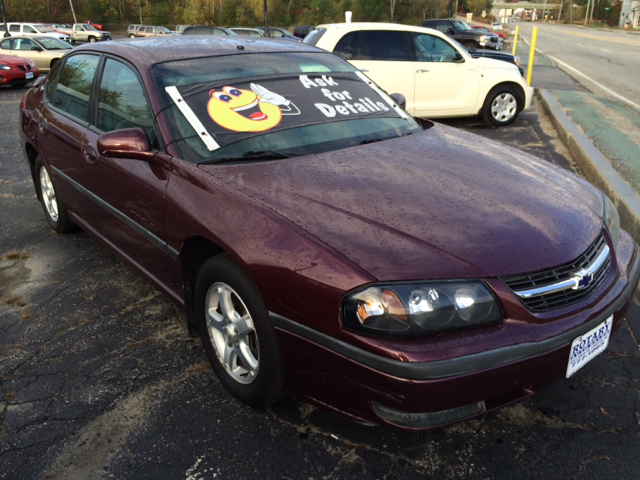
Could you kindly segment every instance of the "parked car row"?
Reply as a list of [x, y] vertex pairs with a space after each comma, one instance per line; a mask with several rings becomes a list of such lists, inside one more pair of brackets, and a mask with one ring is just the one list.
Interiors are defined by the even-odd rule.
[[[260, 27], [253, 28], [237, 27], [227, 28], [223, 27], [213, 26], [193, 25], [189, 26], [185, 25], [177, 25], [174, 33], [165, 27], [157, 26], [148, 26], [136, 24], [128, 25], [127, 34], [128, 38], [134, 38], [154, 36], [174, 35], [178, 34], [187, 35], [215, 35], [219, 36], [230, 35], [235, 35], [253, 37], [265, 37], [265, 27]], [[290, 40], [299, 42], [302, 40], [289, 33], [286, 29], [274, 27], [269, 27], [269, 37]]]
[[46, 35], [41, 35], [32, 37], [14, 36], [0, 40], [0, 55], [25, 58], [31, 61], [43, 72], [47, 72], [57, 64], [73, 47], [68, 43]]

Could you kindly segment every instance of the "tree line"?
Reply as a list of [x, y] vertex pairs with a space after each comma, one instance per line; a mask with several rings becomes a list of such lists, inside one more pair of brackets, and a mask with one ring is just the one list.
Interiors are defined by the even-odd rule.
[[[255, 26], [264, 24], [264, 0], [5, 0], [8, 21], [59, 23], [73, 23], [70, 1], [72, 1], [78, 22], [89, 20], [97, 23], [118, 24], [139, 23], [157, 25], [196, 24], [226, 26]], [[423, 19], [447, 17], [449, 0], [268, 0], [269, 24], [275, 26], [312, 25], [344, 21], [346, 11], [353, 11], [353, 21], [394, 22], [418, 25]], [[468, 11], [467, 1], [475, 8], [490, 9], [491, 0], [458, 0], [460, 10]]]

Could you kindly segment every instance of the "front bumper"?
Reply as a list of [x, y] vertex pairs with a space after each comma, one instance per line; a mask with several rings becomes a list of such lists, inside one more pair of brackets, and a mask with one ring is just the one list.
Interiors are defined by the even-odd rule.
[[[623, 317], [640, 278], [640, 257], [637, 253], [638, 247], [626, 232], [619, 243], [617, 279], [603, 289], [608, 289], [599, 301], [587, 308], [582, 307], [561, 320], [585, 319], [572, 328], [567, 328], [559, 334], [540, 340], [533, 338], [529, 341], [468, 355], [427, 362], [408, 362], [376, 354], [347, 342], [333, 338], [273, 313], [271, 317], [278, 333], [293, 393], [304, 399], [329, 408], [341, 415], [364, 424], [389, 424], [396, 427], [422, 429], [433, 428], [474, 417], [518, 401], [565, 377], [571, 344], [573, 340], [603, 322], [613, 314], [614, 331]], [[394, 423], [392, 417], [381, 414], [380, 406], [393, 411], [414, 415], [432, 414], [436, 418], [444, 418], [443, 423], [414, 427]], [[466, 416], [447, 416], [445, 412], [467, 412]], [[480, 404], [483, 408], [474, 410], [469, 408]]]

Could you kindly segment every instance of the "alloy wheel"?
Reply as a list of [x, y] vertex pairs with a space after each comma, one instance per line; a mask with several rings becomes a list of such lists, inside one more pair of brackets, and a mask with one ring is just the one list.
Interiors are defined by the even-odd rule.
[[205, 302], [205, 317], [208, 333], [218, 359], [230, 376], [237, 382], [244, 385], [252, 384], [256, 379], [260, 367], [258, 336], [251, 315], [239, 295], [227, 284], [219, 282], [212, 285], [208, 290]]
[[55, 190], [50, 179], [50, 177], [46, 169], [42, 167], [39, 174], [43, 202], [48, 214], [54, 222], [58, 222], [58, 205]]

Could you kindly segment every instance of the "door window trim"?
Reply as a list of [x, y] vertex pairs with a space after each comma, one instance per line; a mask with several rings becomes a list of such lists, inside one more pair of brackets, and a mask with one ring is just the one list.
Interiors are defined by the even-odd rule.
[[[99, 57], [98, 63], [96, 67], [96, 72], [94, 75], [92, 86], [88, 104], [88, 111], [87, 118], [91, 118], [93, 107], [93, 103], [94, 91], [98, 74], [104, 55], [96, 52], [81, 51], [72, 55], [66, 55], [55, 67], [59, 69], [57, 76], [62, 71], [69, 59], [79, 55], [91, 55]], [[55, 106], [45, 95], [46, 103], [48, 108], [63, 116], [64, 116], [72, 120], [76, 123], [84, 127], [89, 127], [90, 123], [87, 121], [73, 115]], [[58, 79], [57, 77], [55, 87], [52, 92], [53, 98], [56, 96], [58, 84]]]

